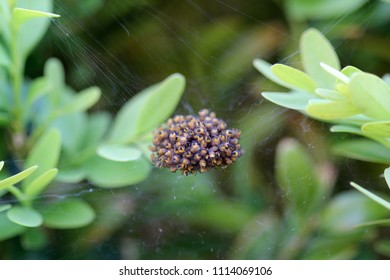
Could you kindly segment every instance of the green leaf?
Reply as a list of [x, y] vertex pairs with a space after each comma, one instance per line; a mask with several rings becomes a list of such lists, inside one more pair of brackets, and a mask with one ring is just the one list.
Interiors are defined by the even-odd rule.
[[83, 227], [89, 224], [93, 221], [95, 217], [95, 213], [93, 209], [87, 203], [82, 200], [78, 199], [70, 199], [58, 202], [42, 207], [41, 212], [43, 216], [44, 221], [44, 225], [51, 228], [62, 229], [67, 229], [78, 228]]
[[380, 205], [390, 210], [390, 203], [387, 201], [369, 191], [357, 184], [353, 182], [349, 183], [356, 189], [362, 193], [373, 201], [374, 201]]
[[55, 107], [59, 104], [60, 97], [62, 90], [65, 86], [65, 79], [64, 68], [60, 60], [56, 58], [51, 58], [46, 61], [44, 68], [44, 73], [47, 83], [49, 93], [49, 97], [51, 104]]
[[11, 63], [11, 59], [10, 59], [9, 55], [1, 43], [0, 46], [0, 67], [3, 66], [7, 68], [10, 64]]
[[310, 214], [318, 204], [319, 196], [322, 196], [320, 188], [320, 182], [319, 177], [315, 169], [315, 163], [306, 150], [293, 139], [286, 139], [281, 141], [277, 148], [275, 168], [276, 172], [276, 177], [278, 184], [282, 191], [283, 195], [287, 202], [290, 208], [299, 213]]
[[388, 186], [390, 189], [390, 168], [386, 168], [388, 169], [385, 169], [384, 174], [385, 179]]
[[316, 83], [312, 80], [310, 76], [303, 72], [292, 67], [286, 65], [280, 64], [276, 64], [271, 67], [272, 72], [281, 80], [287, 84], [289, 88], [297, 90], [303, 90], [310, 93], [314, 93], [316, 87]]
[[278, 84], [287, 88], [289, 88], [289, 85], [283, 81], [278, 78], [273, 72], [271, 69], [272, 65], [265, 61], [261, 59], [255, 59], [253, 62], [254, 67], [262, 74], [269, 79], [277, 84]]
[[10, 204], [3, 204], [5, 205], [0, 205], [0, 212], [3, 212], [8, 210], [13, 206]]
[[56, 129], [50, 129], [44, 134], [38, 140], [33, 147], [30, 152], [28, 156], [26, 161], [25, 166], [28, 167], [34, 164], [39, 165], [39, 170], [32, 175], [23, 182], [22, 186], [24, 188], [36, 178], [44, 173], [48, 170], [56, 167], [59, 159], [61, 147], [61, 140], [59, 131]]
[[348, 102], [336, 101], [317, 99], [311, 99], [309, 103], [306, 108], [306, 112], [313, 117], [323, 120], [330, 120], [341, 119], [361, 113], [360, 110]]
[[144, 90], [138, 94], [122, 107], [114, 121], [113, 128], [109, 136], [110, 143], [129, 143], [137, 137], [151, 130], [164, 121], [173, 113], [182, 95], [185, 84], [185, 78], [180, 74], [173, 74], [160, 83], [152, 86]]
[[151, 169], [151, 164], [146, 160], [142, 158], [134, 161], [124, 162], [118, 162], [105, 159], [98, 156], [94, 156], [85, 164], [85, 168], [87, 173], [87, 178], [94, 184], [101, 187], [108, 188], [112, 188], [128, 186], [134, 184], [138, 183], [146, 179]]
[[77, 183], [85, 179], [86, 177], [86, 171], [81, 167], [69, 167], [67, 168], [61, 168], [56, 178], [56, 180], [61, 182], [68, 183]]
[[55, 177], [59, 171], [55, 168], [48, 170], [32, 181], [32, 182], [25, 186], [24, 190], [24, 194], [30, 198], [31, 199], [35, 198], [36, 196], [42, 192]]
[[379, 122], [372, 122], [364, 124], [361, 129], [363, 133], [364, 133], [371, 136], [376, 137], [390, 138], [390, 121], [383, 121]]
[[130, 146], [118, 144], [103, 144], [98, 148], [97, 153], [97, 154], [106, 159], [120, 162], [133, 161], [139, 159], [141, 156], [141, 151], [135, 147], [134, 146]]
[[390, 104], [390, 88], [383, 80], [376, 76], [372, 74], [364, 73], [358, 73], [353, 75], [348, 85], [352, 102], [358, 107], [360, 108], [363, 113], [369, 117], [385, 120], [390, 118], [390, 106], [387, 105]]
[[345, 75], [341, 72], [328, 65], [325, 63], [321, 62], [320, 65], [324, 70], [333, 76], [340, 81], [346, 84], [349, 83], [350, 79]]
[[349, 78], [351, 78], [353, 74], [357, 73], [361, 73], [363, 72], [359, 69], [353, 66], [348, 66], [344, 67], [341, 71], [341, 73], [348, 77]]
[[359, 135], [363, 135], [362, 131], [361, 131], [360, 127], [348, 125], [335, 125], [331, 127], [330, 131], [333, 132], [339, 132], [350, 133]]
[[46, 232], [41, 228], [29, 228], [27, 231], [22, 234], [21, 239], [21, 243], [24, 249], [27, 250], [39, 250], [44, 248], [48, 241], [47, 239]]
[[367, 139], [358, 139], [354, 140], [344, 141], [333, 146], [333, 152], [338, 155], [355, 159], [359, 160], [372, 162], [386, 164], [390, 164], [390, 150], [385, 147], [381, 144]]
[[45, 77], [41, 77], [33, 80], [29, 87], [27, 95], [28, 100], [29, 101], [25, 103], [29, 106], [34, 103], [37, 99], [45, 94], [47, 94], [48, 90], [48, 83], [46, 78]]
[[101, 95], [101, 90], [97, 87], [91, 87], [82, 91], [75, 96], [66, 104], [60, 109], [59, 114], [69, 114], [81, 111], [85, 111], [89, 108], [93, 106], [99, 99]]
[[320, 65], [321, 62], [325, 63], [330, 66], [337, 70], [340, 70], [340, 63], [338, 58], [332, 46], [326, 38], [316, 29], [310, 28], [302, 34], [300, 42], [301, 56], [305, 72], [310, 75], [312, 79], [316, 82], [317, 86], [322, 88], [333, 89], [333, 88], [337, 79], [324, 70]]
[[27, 207], [18, 206], [14, 206], [14, 207], [7, 211], [7, 217], [13, 222], [20, 225], [27, 227], [37, 227], [41, 225], [43, 220], [41, 214], [37, 211], [31, 208]]
[[310, 19], [315, 20], [321, 20], [333, 18], [341, 18], [346, 15], [351, 13], [359, 8], [365, 4], [369, 0], [345, 0], [341, 1], [337, 0], [290, 0], [286, 2], [288, 14], [296, 20], [302, 21]]
[[22, 0], [18, 0], [17, 4], [19, 8], [16, 8], [12, 11], [14, 16], [12, 20], [16, 30], [19, 30], [19, 40], [18, 44], [21, 55], [25, 57], [27, 56], [41, 39], [45, 33], [49, 25], [49, 19], [55, 17], [59, 17], [59, 15], [54, 14], [50, 13], [52, 9], [52, 0], [42, 0], [38, 1]]
[[38, 167], [37, 166], [33, 166], [23, 171], [5, 179], [1, 181], [0, 182], [0, 190], [4, 189], [13, 185], [14, 185], [23, 180], [32, 174]]
[[355, 229], [358, 225], [372, 220], [381, 219], [388, 216], [388, 211], [372, 200], [354, 191], [347, 191], [338, 195], [329, 203], [322, 216], [321, 228], [327, 232], [338, 233], [349, 232]]
[[4, 161], [0, 161], [0, 172], [4, 166]]
[[20, 225], [10, 221], [7, 217], [7, 213], [0, 213], [0, 241], [2, 241], [19, 235], [25, 231], [26, 227]]
[[384, 239], [386, 240], [381, 240], [375, 243], [374, 247], [376, 252], [377, 252], [382, 255], [389, 257], [390, 257], [390, 240], [388, 239]]
[[342, 94], [337, 91], [326, 89], [319, 88], [315, 90], [315, 93], [322, 98], [334, 101], [339, 101], [343, 102], [347, 101], [347, 96], [346, 96]]
[[304, 111], [308, 103], [312, 98], [313, 100], [313, 95], [300, 91], [292, 91], [288, 93], [286, 92], [264, 92], [263, 91], [262, 96], [268, 100], [278, 105], [291, 109], [297, 110]]
[[93, 113], [89, 115], [88, 123], [84, 137], [83, 141], [83, 145], [89, 147], [97, 144], [103, 137], [107, 131], [111, 123], [112, 118], [110, 114], [106, 112], [96, 112], [98, 113]]

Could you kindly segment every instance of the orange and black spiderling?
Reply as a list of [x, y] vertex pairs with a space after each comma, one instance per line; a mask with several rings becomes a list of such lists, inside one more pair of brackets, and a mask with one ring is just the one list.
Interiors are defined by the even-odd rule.
[[241, 133], [238, 129], [229, 129], [223, 120], [216, 118], [216, 114], [206, 109], [202, 109], [197, 116], [188, 115], [186, 116], [178, 115], [170, 119], [163, 125], [156, 130], [154, 135], [153, 144], [150, 148], [153, 153], [151, 157], [155, 166], [168, 168], [173, 172], [179, 170], [185, 175], [193, 174], [197, 172], [203, 173], [213, 168], [219, 167], [224, 168], [233, 163], [243, 154], [239, 141]]

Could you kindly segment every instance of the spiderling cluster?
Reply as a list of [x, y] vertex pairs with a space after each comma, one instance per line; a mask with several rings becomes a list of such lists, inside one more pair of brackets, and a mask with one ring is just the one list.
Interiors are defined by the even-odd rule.
[[169, 168], [173, 172], [180, 170], [185, 175], [196, 173], [198, 171], [202, 173], [216, 167], [226, 168], [230, 164], [234, 163], [243, 153], [239, 140], [241, 132], [237, 129], [228, 129], [226, 124], [223, 120], [216, 118], [216, 114], [206, 109], [199, 111], [199, 116], [186, 115], [188, 116], [178, 115], [169, 119], [167, 122], [156, 130], [154, 135], [153, 144], [150, 148], [153, 153], [151, 157], [155, 166]]

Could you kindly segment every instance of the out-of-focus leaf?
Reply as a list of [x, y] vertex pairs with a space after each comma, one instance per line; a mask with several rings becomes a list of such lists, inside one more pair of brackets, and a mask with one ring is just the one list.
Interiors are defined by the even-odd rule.
[[389, 87], [390, 87], [390, 74], [385, 74], [382, 78]]
[[233, 259], [274, 259], [277, 246], [278, 246], [281, 229], [280, 223], [275, 215], [271, 213], [263, 213], [254, 219], [244, 227], [242, 231], [238, 236], [230, 252], [230, 257]]
[[0, 161], [0, 172], [4, 166], [4, 161]]
[[10, 221], [7, 217], [6, 213], [0, 213], [0, 241], [2, 241], [19, 235], [25, 231], [26, 227], [20, 225]]
[[42, 207], [41, 212], [43, 216], [44, 221], [44, 225], [51, 228], [64, 229], [78, 228], [85, 226], [89, 224], [93, 221], [95, 217], [95, 213], [93, 209], [87, 203], [82, 200], [78, 199], [69, 199], [67, 200], [58, 202]]
[[1, 66], [8, 67], [10, 65], [11, 61], [8, 54], [2, 44], [0, 44], [0, 68]]
[[37, 99], [45, 94], [47, 94], [48, 90], [48, 85], [47, 80], [45, 77], [41, 77], [33, 80], [29, 87], [27, 95], [28, 100], [29, 101], [25, 103], [29, 105], [27, 106], [31, 106]]
[[330, 66], [325, 63], [321, 62], [320, 65], [323, 69], [334, 77], [342, 82], [346, 83], [345, 84], [349, 82], [349, 78], [344, 74], [340, 71], [337, 70]]
[[37, 166], [33, 166], [23, 171], [12, 176], [2, 180], [1, 182], [0, 180], [0, 190], [4, 189], [10, 186], [14, 185], [23, 180], [32, 174], [38, 167]]
[[109, 141], [115, 143], [129, 143], [136, 137], [151, 130], [159, 124], [166, 120], [174, 111], [182, 95], [185, 84], [185, 78], [180, 74], [173, 74], [160, 83], [154, 85], [144, 90], [138, 94], [122, 107], [114, 121], [112, 130], [109, 136]]
[[321, 19], [338, 18], [351, 13], [359, 8], [369, 0], [345, 0], [341, 1], [335, 0], [314, 0], [316, 1], [308, 0], [290, 0], [285, 2], [289, 13], [295, 20], [302, 20], [313, 19], [317, 20]]
[[314, 93], [316, 86], [315, 82], [312, 80], [310, 76], [303, 72], [292, 67], [286, 65], [280, 64], [276, 64], [271, 67], [271, 70], [275, 76], [276, 76], [281, 80], [285, 82], [291, 89], [299, 90], [303, 90], [310, 93]]
[[28, 207], [18, 206], [14, 206], [14, 207], [7, 211], [7, 217], [13, 222], [20, 225], [27, 227], [37, 227], [41, 225], [43, 220], [41, 214], [37, 211], [33, 209]]
[[31, 150], [27, 158], [25, 165], [27, 167], [31, 166], [34, 164], [38, 165], [39, 167], [38, 171], [28, 178], [24, 180], [22, 184], [23, 188], [30, 183], [39, 176], [44, 173], [48, 170], [56, 167], [58, 163], [61, 147], [61, 140], [59, 131], [56, 129], [51, 129], [41, 136], [35, 144]]
[[146, 160], [142, 158], [134, 161], [124, 162], [118, 162], [105, 159], [98, 156], [93, 156], [85, 165], [87, 176], [91, 183], [101, 187], [107, 188], [111, 188], [122, 187], [138, 183], [144, 180], [148, 175], [151, 169], [151, 164]]
[[14, 22], [16, 28], [20, 28], [21, 25], [32, 19], [41, 18], [51, 18], [60, 17], [58, 16], [60, 15], [51, 13], [40, 11], [27, 9], [21, 8], [14, 8], [13, 11], [13, 24]]
[[364, 188], [353, 182], [351, 182], [351, 185], [369, 198], [371, 199], [380, 205], [390, 210], [390, 202], [387, 201], [369, 191]]
[[76, 167], [70, 168], [71, 167], [65, 168], [60, 168], [59, 172], [56, 178], [56, 180], [61, 182], [68, 183], [77, 183], [81, 181], [87, 177], [86, 172], [83, 167], [77, 166]]
[[336, 196], [325, 209], [322, 217], [321, 228], [325, 231], [331, 233], [345, 233], [350, 232], [356, 228], [360, 224], [369, 221], [383, 218], [388, 215], [388, 210], [383, 207], [372, 200], [355, 191], [347, 191]]
[[49, 98], [53, 106], [57, 106], [59, 102], [60, 98], [61, 92], [65, 85], [65, 78], [64, 69], [62, 64], [60, 60], [56, 58], [51, 58], [46, 61], [44, 69], [45, 78], [46, 78], [48, 90], [49, 92]]
[[121, 162], [131, 161], [139, 159], [141, 156], [141, 151], [135, 147], [126, 145], [116, 144], [104, 144], [99, 147], [97, 151], [97, 154], [106, 159]]
[[290, 209], [294, 209], [294, 211], [301, 214], [310, 215], [311, 213], [318, 205], [319, 198], [324, 194], [320, 187], [319, 177], [315, 169], [315, 164], [313, 160], [305, 150], [293, 139], [284, 139], [278, 146], [276, 156], [276, 166], [275, 166], [277, 182]]
[[27, 250], [38, 250], [44, 248], [48, 241], [45, 233], [42, 228], [29, 228], [28, 230], [21, 235], [21, 243], [24, 249]]
[[350, 93], [351, 99], [356, 106], [361, 109], [362, 112], [369, 117], [375, 118], [381, 120], [385, 120], [390, 118], [390, 106], [387, 105], [390, 104], [390, 88], [383, 80], [376, 76], [372, 74], [364, 73], [358, 73], [353, 75], [348, 85]]
[[51, 127], [58, 129], [61, 135], [61, 143], [63, 147], [64, 151], [64, 155], [73, 155], [73, 157], [75, 153], [80, 153], [83, 147], [83, 142], [85, 137], [87, 137], [88, 121], [88, 117], [86, 113], [82, 112], [71, 114], [61, 116], [54, 120]]
[[111, 121], [111, 115], [106, 112], [96, 112], [98, 113], [93, 113], [89, 115], [88, 122], [86, 130], [83, 141], [83, 146], [85, 147], [89, 147], [97, 144], [97, 142], [101, 140], [107, 131], [110, 125]]
[[361, 135], [363, 134], [360, 128], [356, 126], [346, 125], [335, 125], [331, 127], [330, 131], [333, 132], [340, 132], [356, 134]]
[[97, 87], [91, 87], [89, 88], [84, 90], [79, 93], [71, 99], [69, 103], [66, 104], [60, 109], [59, 114], [69, 114], [81, 111], [85, 111], [96, 103], [99, 99], [101, 95], [101, 90]]
[[[41, 39], [46, 32], [51, 17], [57, 17], [60, 15], [53, 14], [51, 13], [52, 9], [52, 0], [42, 0], [38, 1], [22, 0], [16, 0], [16, 6], [24, 9], [14, 9], [13, 13], [17, 12], [16, 13], [19, 19], [13, 19], [17, 21], [17, 26], [22, 21], [29, 20], [28, 23], [22, 25], [19, 31], [19, 49], [22, 55], [26, 57], [32, 50]], [[26, 10], [35, 10], [29, 12]]]
[[320, 65], [321, 62], [325, 63], [330, 66], [337, 70], [340, 70], [340, 63], [338, 58], [332, 46], [326, 38], [316, 29], [310, 28], [303, 33], [301, 37], [300, 44], [302, 62], [304, 67], [305, 72], [310, 75], [312, 79], [316, 82], [317, 86], [322, 88], [333, 89], [336, 81], [336, 78], [331, 75], [324, 70]]
[[381, 240], [376, 242], [374, 245], [374, 247], [375, 251], [382, 255], [389, 257], [390, 257], [390, 239], [384, 239], [386, 240]]
[[263, 91], [262, 96], [268, 100], [278, 105], [291, 109], [297, 110], [304, 111], [308, 103], [312, 98], [313, 100], [313, 95], [300, 91], [293, 91], [291, 92], [264, 92]]
[[3, 204], [5, 205], [0, 205], [0, 212], [3, 212], [8, 210], [13, 206], [10, 204]]
[[307, 260], [340, 260], [351, 259], [357, 254], [358, 250], [355, 240], [351, 240], [350, 236], [324, 237], [320, 236], [310, 241], [301, 258]]
[[55, 168], [48, 170], [32, 181], [32, 182], [25, 186], [24, 191], [25, 195], [32, 199], [43, 191], [48, 185], [55, 177], [59, 171]]
[[360, 160], [378, 163], [386, 164], [390, 164], [390, 150], [383, 146], [383, 145], [368, 139], [354, 139], [356, 140], [351, 140], [340, 142], [333, 146], [333, 151], [338, 155]]
[[360, 113], [359, 109], [353, 106], [353, 104], [346, 102], [317, 99], [311, 99], [309, 103], [306, 108], [306, 112], [313, 117], [323, 120], [329, 120], [340, 119], [355, 115]]
[[380, 122], [372, 122], [364, 124], [361, 129], [365, 134], [371, 135], [377, 137], [379, 137], [390, 138], [390, 121], [384, 121]]

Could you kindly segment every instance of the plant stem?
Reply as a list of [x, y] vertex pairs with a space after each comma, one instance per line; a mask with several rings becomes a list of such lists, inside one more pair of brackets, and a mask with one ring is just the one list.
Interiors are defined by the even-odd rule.
[[8, 191], [13, 194], [22, 205], [26, 206], [28, 205], [28, 201], [25, 196], [19, 189], [14, 186], [10, 186], [6, 188], [8, 189]]

